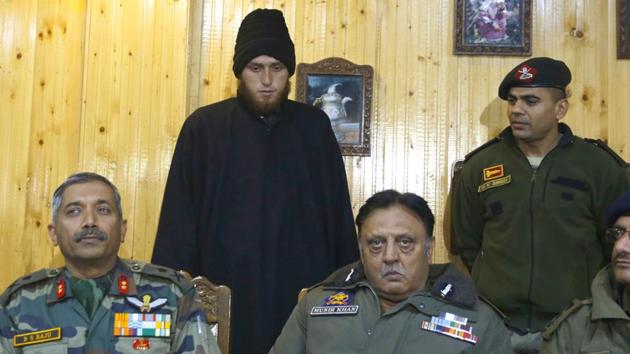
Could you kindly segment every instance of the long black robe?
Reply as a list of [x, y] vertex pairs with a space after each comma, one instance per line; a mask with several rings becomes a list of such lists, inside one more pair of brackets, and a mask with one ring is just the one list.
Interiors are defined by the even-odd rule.
[[247, 110], [239, 99], [233, 98], [197, 109], [184, 123], [175, 150], [166, 186], [152, 262], [206, 276], [215, 283], [228, 285], [232, 290], [231, 354], [266, 354], [277, 337], [296, 302], [299, 290], [317, 283], [341, 266], [358, 259], [356, 236], [343, 161], [329, 121], [320, 110], [294, 101], [285, 101], [277, 114], [275, 123], [267, 123]]

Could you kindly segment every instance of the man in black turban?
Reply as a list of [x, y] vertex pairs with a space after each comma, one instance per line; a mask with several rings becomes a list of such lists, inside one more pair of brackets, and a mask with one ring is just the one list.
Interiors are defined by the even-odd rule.
[[204, 275], [215, 283], [228, 285], [232, 290], [231, 354], [267, 353], [296, 303], [299, 290], [319, 282], [335, 269], [359, 258], [343, 160], [328, 118], [318, 109], [287, 99], [290, 88], [289, 78], [295, 71], [295, 52], [282, 13], [276, 10], [258, 9], [245, 16], [238, 33], [235, 48], [233, 71], [239, 82], [237, 97], [197, 109], [184, 123], [175, 150], [166, 186], [152, 262], [187, 271], [194, 275]]

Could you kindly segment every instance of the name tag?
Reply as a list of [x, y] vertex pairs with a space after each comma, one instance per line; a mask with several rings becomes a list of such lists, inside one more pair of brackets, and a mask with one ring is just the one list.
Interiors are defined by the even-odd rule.
[[344, 306], [316, 306], [311, 309], [310, 315], [313, 316], [338, 315], [353, 315], [357, 314], [359, 309], [359, 305], [348, 305]]
[[59, 327], [43, 330], [25, 333], [16, 335], [13, 338], [13, 343], [14, 347], [20, 347], [35, 344], [43, 343], [48, 342], [57, 341], [61, 339], [61, 328]]
[[492, 188], [494, 188], [506, 185], [510, 183], [511, 183], [511, 174], [501, 178], [495, 179], [494, 179], [484, 183], [478, 187], [478, 193], [480, 193]]

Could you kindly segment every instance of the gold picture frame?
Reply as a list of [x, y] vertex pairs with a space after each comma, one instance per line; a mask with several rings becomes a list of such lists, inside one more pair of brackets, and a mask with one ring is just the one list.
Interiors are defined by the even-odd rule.
[[370, 156], [370, 134], [373, 76], [373, 68], [368, 65], [357, 65], [343, 58], [331, 57], [312, 64], [301, 63], [297, 66], [296, 85], [296, 100], [322, 109], [330, 119], [332, 127], [343, 155]]

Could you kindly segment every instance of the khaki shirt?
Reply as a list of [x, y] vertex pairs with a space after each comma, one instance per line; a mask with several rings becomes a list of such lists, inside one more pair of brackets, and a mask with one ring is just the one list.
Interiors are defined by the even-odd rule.
[[[341, 278], [350, 278], [353, 273], [361, 275], [356, 278], [350, 279], [343, 284], [322, 284], [311, 289], [294, 309], [288, 321], [270, 353], [275, 354], [326, 353], [396, 354], [415, 353], [512, 353], [508, 334], [503, 322], [495, 312], [485, 303], [477, 301], [471, 309], [454, 305], [436, 296], [428, 291], [418, 291], [383, 315], [380, 310], [379, 300], [374, 290], [363, 276], [360, 267], [355, 264], [352, 270], [341, 273]], [[453, 337], [441, 332], [428, 330], [432, 320], [435, 322], [445, 318], [456, 319], [471, 327], [472, 341]], [[452, 284], [452, 291], [459, 291], [459, 284]]]
[[616, 300], [618, 295], [611, 285], [611, 270], [610, 265], [600, 271], [593, 280], [591, 289], [593, 296], [592, 301], [576, 301], [573, 306], [566, 310], [545, 329], [542, 336], [546, 339], [541, 349], [541, 354], [545, 353], [554, 354], [570, 353], [625, 354], [630, 353], [630, 318]]

